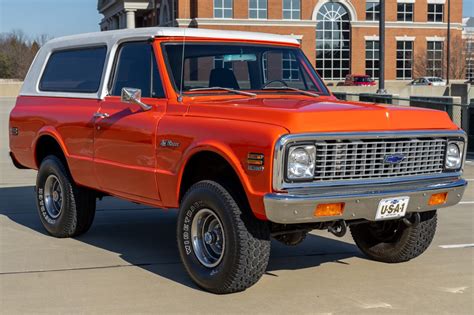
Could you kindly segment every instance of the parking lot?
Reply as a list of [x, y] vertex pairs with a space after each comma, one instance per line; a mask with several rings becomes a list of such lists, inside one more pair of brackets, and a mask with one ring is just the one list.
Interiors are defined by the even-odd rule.
[[191, 313], [224, 314], [244, 313], [261, 314], [299, 313], [326, 314], [474, 314], [474, 188], [474, 162], [467, 162], [465, 177], [471, 182], [461, 204], [439, 211], [438, 231], [433, 243], [425, 254], [414, 260], [401, 264], [387, 264], [371, 261], [362, 256], [349, 235], [339, 239], [324, 231], [312, 232], [300, 246], [286, 247], [274, 241], [268, 271], [255, 286], [242, 293], [220, 296], [207, 293], [196, 287], [187, 276], [180, 262], [176, 244], [175, 231], [176, 211], [162, 211], [108, 197], [99, 202], [94, 224], [88, 234], [72, 239], [56, 239], [47, 235], [37, 216], [34, 195], [35, 171], [16, 170], [10, 162], [8, 155], [8, 114], [14, 102], [13, 98], [0, 98], [0, 314], [30, 313], [91, 313], [110, 314], [133, 313]]

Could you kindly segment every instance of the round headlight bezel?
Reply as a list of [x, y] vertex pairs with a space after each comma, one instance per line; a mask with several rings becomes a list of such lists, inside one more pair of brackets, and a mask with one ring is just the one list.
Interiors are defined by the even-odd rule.
[[454, 171], [459, 170], [461, 169], [463, 160], [463, 146], [458, 142], [450, 141], [452, 142], [448, 142], [446, 149], [445, 161], [445, 165], [444, 166], [446, 170]]
[[[314, 145], [304, 144], [300, 144], [289, 147], [287, 153], [286, 157], [285, 174], [286, 180], [290, 182], [307, 181], [312, 181], [314, 175], [316, 155], [316, 148]], [[295, 158], [294, 154], [300, 154], [300, 162], [304, 155], [303, 152], [305, 152], [308, 160], [305, 168], [304, 163], [300, 163], [299, 162], [300, 166], [294, 165], [299, 163], [294, 162]], [[299, 168], [299, 175], [295, 171], [295, 167]]]

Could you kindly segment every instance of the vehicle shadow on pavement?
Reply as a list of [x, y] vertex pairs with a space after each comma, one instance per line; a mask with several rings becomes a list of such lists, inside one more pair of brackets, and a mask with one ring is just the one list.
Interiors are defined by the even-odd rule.
[[[177, 248], [175, 227], [176, 223], [177, 211], [173, 210], [163, 211], [109, 197], [97, 202], [97, 210], [94, 222], [90, 230], [85, 234], [74, 239], [99, 249], [114, 253], [124, 261], [123, 266], [133, 265], [191, 288], [197, 288], [190, 280], [181, 264]], [[295, 270], [314, 267], [327, 263], [338, 263], [347, 264], [344, 259], [357, 256], [361, 257], [355, 245], [340, 240], [309, 234], [302, 244], [290, 248], [273, 240], [272, 249], [267, 275], [276, 276], [273, 272], [281, 270]], [[33, 232], [32, 238], [37, 233], [47, 235], [39, 220], [36, 208], [33, 187], [0, 188], [0, 214], [5, 216], [15, 223], [28, 228]], [[101, 255], [102, 261], [97, 261], [98, 269], [108, 265], [109, 253]], [[61, 250], [61, 246], [67, 246], [71, 243], [63, 242], [56, 250]], [[111, 267], [117, 266], [116, 259], [112, 259]], [[96, 254], [92, 248], [90, 252]]]

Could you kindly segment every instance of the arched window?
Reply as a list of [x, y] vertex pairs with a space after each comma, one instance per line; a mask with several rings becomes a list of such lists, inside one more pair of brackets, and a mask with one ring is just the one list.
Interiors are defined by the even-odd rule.
[[350, 16], [348, 11], [342, 4], [333, 2], [328, 2], [321, 7], [317, 14], [316, 47], [316, 67], [319, 73], [324, 79], [331, 80], [340, 80], [344, 79], [346, 75], [350, 73]]

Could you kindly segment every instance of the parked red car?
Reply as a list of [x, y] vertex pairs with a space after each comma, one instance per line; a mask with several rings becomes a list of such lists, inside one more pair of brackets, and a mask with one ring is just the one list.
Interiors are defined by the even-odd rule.
[[345, 80], [344, 85], [349, 86], [375, 86], [376, 82], [368, 75], [354, 75], [350, 74], [346, 76]]

